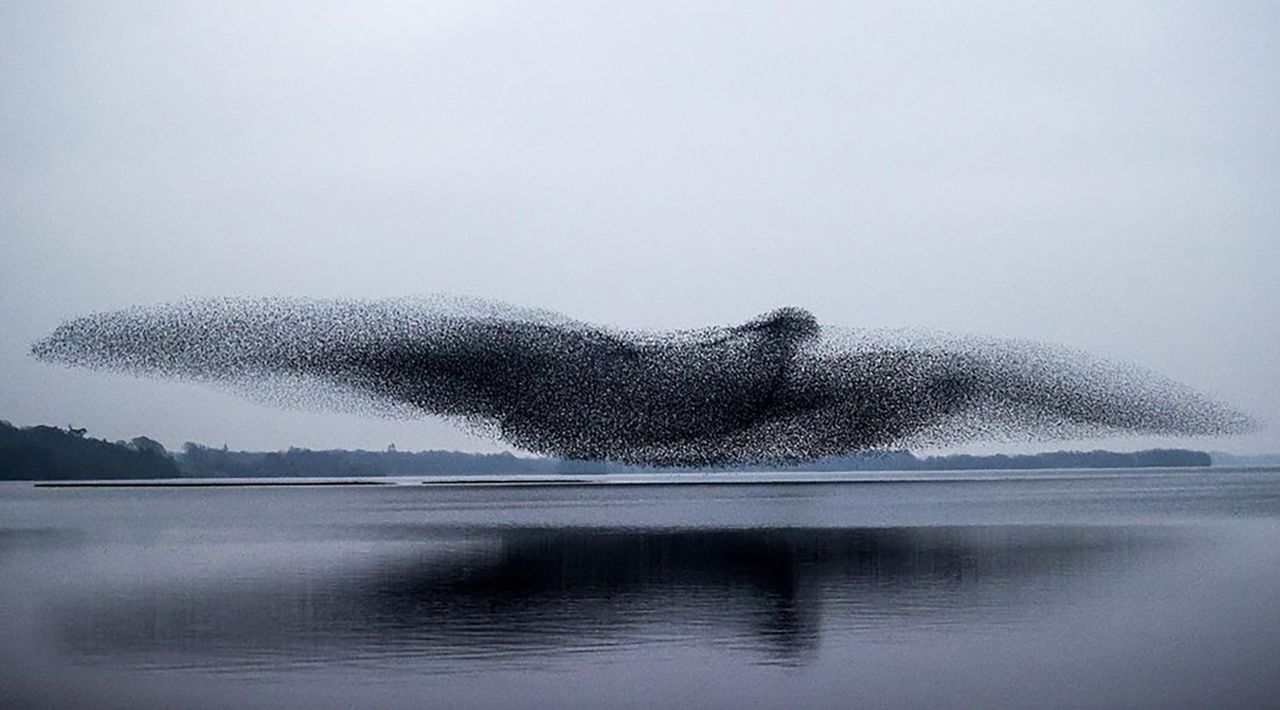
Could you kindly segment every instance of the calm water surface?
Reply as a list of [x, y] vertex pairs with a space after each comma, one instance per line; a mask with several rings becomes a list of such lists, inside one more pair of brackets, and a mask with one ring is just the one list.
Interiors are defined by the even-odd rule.
[[895, 482], [645, 486], [52, 489], [0, 483], [0, 705], [11, 707], [922, 707], [1277, 707], [1280, 695], [1280, 470], [990, 473]]

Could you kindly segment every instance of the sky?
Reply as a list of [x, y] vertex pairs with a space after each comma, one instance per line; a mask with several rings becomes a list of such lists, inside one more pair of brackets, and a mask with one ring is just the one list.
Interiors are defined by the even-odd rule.
[[1280, 257], [1280, 6], [1266, 2], [485, 2], [18, 2], [0, 5], [0, 418], [19, 424], [75, 425], [107, 440], [149, 435], [176, 449], [186, 440], [243, 449], [328, 448], [506, 450], [439, 420], [405, 421], [275, 408], [199, 385], [69, 369], [33, 361], [27, 349], [64, 319], [97, 311], [199, 296], [258, 295], [371, 298], [445, 292], [552, 309], [576, 318], [624, 328], [673, 329], [740, 322], [780, 306], [802, 306], [832, 325], [909, 327], [1042, 340], [1144, 365], [1251, 412], [1265, 423], [1257, 434], [1219, 440], [1135, 440], [1095, 442], [1113, 448], [1183, 445], [1248, 453], [1280, 448]]

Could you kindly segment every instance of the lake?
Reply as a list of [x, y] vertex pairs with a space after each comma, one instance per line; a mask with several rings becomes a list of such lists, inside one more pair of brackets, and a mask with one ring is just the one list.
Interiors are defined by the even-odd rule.
[[38, 488], [29, 483], [0, 483], [0, 705], [7, 707], [481, 707], [609, 708], [1052, 707], [1275, 707], [1280, 692], [1280, 469], [985, 472], [930, 474], [640, 476], [511, 485], [515, 478], [484, 481], [401, 479], [370, 486], [119, 488]]

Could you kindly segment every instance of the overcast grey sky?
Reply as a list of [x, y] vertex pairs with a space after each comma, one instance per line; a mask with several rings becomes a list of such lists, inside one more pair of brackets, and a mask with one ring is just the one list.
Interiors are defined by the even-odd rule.
[[[933, 328], [1053, 341], [1145, 365], [1280, 423], [1280, 4], [1207, 1], [1021, 3], [583, 2], [307, 2], [4, 2], [0, 9], [0, 416], [19, 424], [75, 424], [108, 439], [150, 434], [175, 449], [187, 440], [244, 448], [321, 447], [502, 449], [438, 421], [404, 422], [276, 409], [195, 385], [63, 369], [29, 359], [29, 345], [70, 315], [189, 296], [238, 294], [379, 297], [444, 291], [554, 309], [582, 319], [626, 327], [673, 328], [736, 322], [781, 305], [804, 305], [826, 324]], [[1279, 450], [1280, 435], [1272, 424], [1256, 436], [1190, 444], [1240, 451]]]

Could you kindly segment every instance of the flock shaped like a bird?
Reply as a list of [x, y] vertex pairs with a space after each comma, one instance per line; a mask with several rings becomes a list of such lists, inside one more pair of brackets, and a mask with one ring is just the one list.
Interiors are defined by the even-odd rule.
[[823, 327], [805, 309], [783, 308], [736, 326], [658, 333], [625, 331], [576, 321], [557, 314], [479, 300], [438, 296], [370, 301], [285, 298], [233, 298], [183, 301], [84, 316], [67, 321], [31, 348], [44, 361], [225, 384], [259, 398], [296, 406], [352, 408], [394, 414], [451, 417], [529, 451], [562, 457], [663, 465], [701, 465], [800, 460], [878, 448], [948, 444], [984, 440], [1075, 438], [1114, 434], [1221, 435], [1251, 429], [1250, 418], [1170, 380], [1134, 366], [1110, 363], [1067, 349], [1021, 341]]

